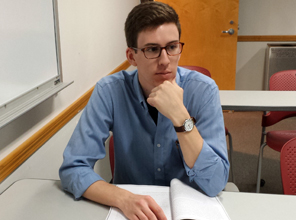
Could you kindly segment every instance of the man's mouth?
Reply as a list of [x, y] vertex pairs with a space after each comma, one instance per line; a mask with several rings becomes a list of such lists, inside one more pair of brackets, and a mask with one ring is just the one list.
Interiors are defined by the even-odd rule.
[[164, 71], [166, 72], [159, 72], [155, 74], [157, 75], [166, 75], [172, 73], [168, 71]]

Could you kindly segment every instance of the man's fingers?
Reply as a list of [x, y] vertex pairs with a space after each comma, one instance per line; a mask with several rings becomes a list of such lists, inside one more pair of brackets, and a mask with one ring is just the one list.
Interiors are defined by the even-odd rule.
[[161, 208], [151, 196], [147, 195], [139, 195], [131, 193], [128, 195], [126, 202], [123, 203], [121, 207], [119, 207], [127, 218], [131, 220], [167, 220], [165, 215], [162, 209]]
[[148, 218], [150, 220], [167, 220], [167, 219], [162, 209], [155, 201], [152, 197], [149, 197], [148, 200], [148, 205], [147, 209], [143, 210], [143, 211]]
[[148, 206], [146, 209], [141, 210], [142, 212], [137, 215], [140, 220], [158, 220], [156, 216], [149, 208]]
[[[162, 209], [161, 208], [155, 201], [152, 197], [148, 196], [146, 196], [144, 200], [142, 200], [139, 204], [141, 208], [140, 207], [140, 212], [136, 213], [137, 217], [142, 220], [166, 220], [166, 217]], [[142, 201], [146, 200], [145, 201], [145, 202]]]
[[156, 203], [154, 205], [150, 207], [150, 208], [156, 217], [157, 220], [167, 220], [166, 216], [165, 215], [165, 214], [160, 206]]

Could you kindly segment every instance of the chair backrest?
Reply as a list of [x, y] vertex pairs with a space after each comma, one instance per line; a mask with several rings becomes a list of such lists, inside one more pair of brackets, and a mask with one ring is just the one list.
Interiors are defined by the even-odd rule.
[[[270, 77], [269, 84], [269, 90], [274, 91], [296, 91], [296, 70], [284, 70], [286, 71], [281, 71], [274, 74]], [[265, 127], [273, 125], [282, 120], [287, 118], [296, 116], [296, 111], [271, 111], [265, 115], [263, 115], [262, 120], [262, 126]]]
[[211, 77], [211, 75], [210, 71], [205, 68], [198, 66], [182, 65], [181, 67], [188, 69], [197, 71], [209, 77]]
[[266, 127], [271, 126], [277, 123], [282, 120], [287, 119], [285, 118], [295, 117], [296, 115], [296, 111], [271, 111], [264, 115], [262, 117], [262, 127]]
[[271, 76], [269, 82], [269, 90], [278, 91], [296, 91], [296, 70], [285, 70], [276, 73]]
[[114, 143], [113, 134], [110, 138], [109, 143], [109, 157], [111, 170], [112, 176], [112, 180], [114, 176]]
[[286, 144], [282, 147], [281, 152], [280, 159], [281, 175], [283, 188], [284, 194], [291, 195], [296, 195], [296, 138], [294, 138], [285, 143]]

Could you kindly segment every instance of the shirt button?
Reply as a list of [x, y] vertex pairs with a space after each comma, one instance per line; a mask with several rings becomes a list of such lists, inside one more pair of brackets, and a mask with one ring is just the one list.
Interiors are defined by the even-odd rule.
[[157, 169], [160, 173], [161, 169], [160, 168]]
[[161, 145], [159, 144], [157, 144], [157, 147], [161, 147]]

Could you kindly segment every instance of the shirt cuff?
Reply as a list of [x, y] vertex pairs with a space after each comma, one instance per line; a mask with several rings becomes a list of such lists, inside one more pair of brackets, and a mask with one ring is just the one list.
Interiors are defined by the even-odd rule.
[[200, 179], [211, 179], [214, 173], [216, 168], [215, 164], [219, 163], [218, 162], [218, 157], [211, 147], [204, 141], [203, 144], [202, 149], [193, 167], [189, 168], [183, 159], [186, 172], [189, 177], [189, 181], [191, 182], [197, 177]]
[[74, 196], [75, 200], [77, 200], [81, 199], [81, 198], [84, 193], [89, 187], [91, 185], [95, 182], [101, 180], [105, 180], [97, 174], [93, 172], [89, 172], [91, 173], [81, 174], [79, 175], [79, 179], [72, 185], [72, 189], [71, 190]]

